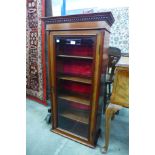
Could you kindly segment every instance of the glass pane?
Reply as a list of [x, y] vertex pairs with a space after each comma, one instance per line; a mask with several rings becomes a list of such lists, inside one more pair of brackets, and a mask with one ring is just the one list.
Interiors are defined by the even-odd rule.
[[90, 37], [70, 37], [72, 38], [68, 37], [56, 37], [55, 42], [56, 40], [56, 47], [57, 55], [63, 55], [61, 54], [65, 55], [78, 56], [85, 56], [92, 57], [93, 55], [94, 38]]
[[78, 103], [79, 102], [75, 102], [59, 98], [58, 101], [58, 127], [63, 129], [67, 131], [86, 138], [88, 137], [88, 132], [89, 118], [90, 106], [86, 106]]
[[92, 61], [90, 60], [85, 60], [81, 59], [83, 60], [76, 59], [76, 60], [72, 58], [68, 58], [64, 59], [65, 58], [61, 58], [57, 60], [57, 73], [63, 75], [61, 74], [65, 75], [66, 75], [66, 74], [71, 76], [86, 77], [92, 77]]
[[95, 37], [71, 37], [59, 36], [55, 38], [56, 60], [56, 64], [57, 78], [56, 76], [57, 84], [57, 93], [58, 115], [58, 127], [71, 133], [77, 135], [81, 137], [88, 138], [89, 126], [89, 119], [90, 115], [91, 107], [90, 103], [92, 90], [93, 62], [95, 39]]

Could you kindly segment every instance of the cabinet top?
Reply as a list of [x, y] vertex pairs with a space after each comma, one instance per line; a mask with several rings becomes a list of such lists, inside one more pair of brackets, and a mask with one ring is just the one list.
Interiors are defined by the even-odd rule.
[[85, 22], [89, 22], [104, 21], [110, 26], [112, 26], [112, 25], [114, 22], [115, 21], [113, 16], [111, 12], [101, 12], [99, 13], [83, 14], [70, 15], [64, 16], [57, 16], [51, 17], [53, 16], [47, 17], [42, 17], [41, 19], [47, 24], [52, 24], [67, 23]]

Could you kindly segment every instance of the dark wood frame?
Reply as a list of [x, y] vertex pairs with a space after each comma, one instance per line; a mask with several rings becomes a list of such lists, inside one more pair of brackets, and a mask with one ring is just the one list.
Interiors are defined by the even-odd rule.
[[[66, 137], [74, 140], [90, 147], [95, 147], [97, 141], [99, 130], [100, 132], [99, 126], [98, 117], [102, 117], [97, 115], [99, 109], [99, 106], [98, 101], [99, 103], [101, 75], [106, 73], [101, 71], [106, 69], [107, 65], [106, 56], [108, 55], [107, 50], [108, 50], [109, 42], [109, 38], [110, 26], [114, 23], [114, 19], [110, 11], [106, 13], [100, 13], [80, 15], [65, 16], [59, 17], [45, 17], [41, 19], [45, 20], [48, 39], [49, 57], [49, 62], [50, 84], [51, 90], [52, 106], [52, 131]], [[55, 49], [54, 40], [53, 40], [55, 35], [58, 36], [62, 35], [71, 36], [92, 36], [90, 35], [96, 36], [96, 51], [94, 57], [93, 63], [94, 69], [92, 81], [92, 85], [93, 89], [92, 91], [91, 106], [91, 112], [89, 120], [89, 131], [88, 140], [79, 136], [72, 134], [69, 133], [64, 130], [57, 127], [57, 107], [56, 96], [57, 98], [56, 89], [56, 74], [55, 76], [56, 70], [56, 56]]]

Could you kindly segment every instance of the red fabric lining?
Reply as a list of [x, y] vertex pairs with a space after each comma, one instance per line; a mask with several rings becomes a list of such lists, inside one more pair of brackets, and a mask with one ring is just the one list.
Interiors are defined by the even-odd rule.
[[64, 90], [72, 91], [76, 93], [76, 92], [79, 93], [83, 94], [90, 95], [91, 91], [91, 85], [81, 84], [75, 82], [71, 82], [65, 81], [65, 84], [63, 81], [61, 84], [62, 88], [66, 89]]
[[88, 76], [88, 77], [92, 76], [92, 63], [88, 61], [87, 62], [85, 61], [81, 61], [75, 60], [77, 61], [64, 61], [63, 66], [63, 72], [66, 74], [70, 74], [82, 76]]
[[75, 45], [73, 46], [69, 45], [71, 46], [67, 45], [69, 46], [65, 46], [63, 50], [64, 50], [63, 54], [71, 55], [78, 56], [93, 56], [93, 48], [92, 47], [84, 46], [85, 45], [79, 46]]
[[70, 106], [73, 108], [83, 110], [90, 110], [92, 108], [89, 106], [85, 105], [74, 102], [71, 102]]

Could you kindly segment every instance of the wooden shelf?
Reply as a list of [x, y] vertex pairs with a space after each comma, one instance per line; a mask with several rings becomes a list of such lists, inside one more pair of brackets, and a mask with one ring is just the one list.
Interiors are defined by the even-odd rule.
[[72, 77], [76, 77], [84, 79], [92, 79], [92, 75], [84, 75], [72, 73], [68, 72], [69, 73], [65, 72], [61, 72], [59, 71], [58, 70], [57, 75], [58, 78], [62, 76]]
[[86, 124], [90, 123], [89, 122], [89, 117], [88, 113], [81, 113], [83, 114], [73, 111], [64, 111], [60, 113], [60, 116], [62, 116], [69, 119], [79, 122]]
[[78, 97], [83, 98], [89, 100], [90, 96], [90, 93], [86, 94], [88, 93], [77, 92], [77, 91], [70, 90], [66, 89], [68, 90], [64, 89], [59, 89], [59, 93], [62, 94], [64, 94], [66, 91], [68, 95], [69, 94], [71, 96], [78, 96], [76, 97], [80, 96]]
[[67, 58], [71, 58], [84, 59], [88, 59], [92, 60], [93, 58], [94, 57], [84, 56], [80, 56], [66, 55], [57, 55], [57, 57]]
[[59, 95], [58, 98], [63, 99], [70, 101], [79, 103], [85, 105], [90, 105], [90, 101], [86, 99], [75, 96], [71, 95]]
[[60, 79], [71, 81], [84, 83], [89, 84], [91, 84], [91, 79], [84, 78], [71, 76], [61, 76], [57, 78]]

